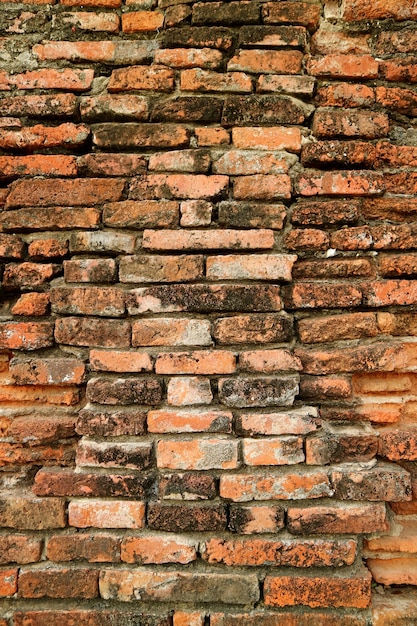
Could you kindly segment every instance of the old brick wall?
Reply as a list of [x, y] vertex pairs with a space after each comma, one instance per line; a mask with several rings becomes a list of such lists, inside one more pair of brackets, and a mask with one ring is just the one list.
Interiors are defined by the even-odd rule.
[[0, 626], [391, 626], [417, 624], [417, 434], [417, 55], [417, 9], [414, 0], [205, 1], [179, 0], [35, 0], [27, 4], [0, 1], [0, 245], [2, 289], [0, 328]]

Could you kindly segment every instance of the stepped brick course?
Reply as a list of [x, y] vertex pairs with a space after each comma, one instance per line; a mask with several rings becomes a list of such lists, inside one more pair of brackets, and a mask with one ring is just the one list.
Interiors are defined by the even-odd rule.
[[417, 282], [417, 241], [417, 9], [414, 0], [84, 0], [0, 0], [0, 626], [383, 626], [417, 623]]

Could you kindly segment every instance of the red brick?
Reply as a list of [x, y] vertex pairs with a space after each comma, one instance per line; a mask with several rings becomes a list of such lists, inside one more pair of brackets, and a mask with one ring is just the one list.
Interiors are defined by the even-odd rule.
[[417, 173], [413, 172], [402, 172], [397, 174], [393, 173], [393, 174], [390, 173], [386, 174], [386, 192], [391, 193], [409, 195], [414, 195], [417, 191]]
[[52, 536], [48, 541], [46, 547], [46, 555], [49, 560], [55, 562], [63, 562], [85, 560], [90, 563], [111, 562], [116, 562], [120, 561], [120, 540], [112, 535], [96, 534], [94, 535], [80, 534], [74, 535], [60, 535]]
[[307, 70], [312, 76], [350, 79], [374, 79], [378, 77], [379, 63], [371, 55], [345, 54], [328, 54], [321, 57], [314, 57], [310, 58], [307, 64]]
[[417, 460], [417, 445], [416, 432], [413, 427], [408, 429], [404, 426], [400, 429], [386, 429], [379, 431], [380, 437], [378, 454], [383, 457], [389, 460], [399, 461], [404, 460], [412, 461]]
[[230, 143], [230, 134], [226, 129], [220, 128], [196, 128], [195, 130], [198, 146], [201, 147], [221, 145], [226, 145]]
[[4, 268], [3, 279], [3, 285], [5, 289], [33, 289], [46, 284], [57, 274], [61, 271], [61, 267], [55, 263], [44, 264], [28, 262], [24, 262], [19, 264], [14, 263], [6, 264]]
[[45, 568], [41, 570], [25, 571], [20, 571], [18, 586], [18, 594], [20, 598], [76, 598], [89, 599], [97, 597], [98, 593], [98, 572], [93, 570], [83, 569], [47, 569]]
[[332, 199], [318, 200], [299, 200], [293, 207], [292, 218], [292, 222], [298, 225], [311, 226], [332, 225], [339, 224], [347, 225], [356, 222], [359, 218], [359, 212], [362, 202], [351, 198], [343, 200]]
[[261, 610], [250, 612], [252, 613], [229, 613], [225, 614], [215, 613], [211, 613], [210, 617], [212, 626], [239, 626], [242, 624], [249, 626], [256, 626], [261, 623], [264, 626], [310, 626], [313, 616], [320, 626], [366, 626], [366, 617], [358, 616], [357, 614], [347, 613], [342, 614], [338, 611], [322, 613], [316, 610], [313, 614], [311, 611], [300, 613], [299, 609], [296, 613], [291, 613], [287, 610], [280, 612], [269, 612], [263, 608]]
[[55, 442], [64, 439], [75, 437], [75, 426], [76, 420], [75, 416], [60, 416], [55, 417], [38, 415], [33, 416], [29, 415], [20, 417], [14, 418], [7, 432], [8, 436], [15, 441], [33, 444], [41, 444]]
[[95, 176], [130, 176], [137, 175], [145, 169], [146, 163], [141, 155], [133, 154], [88, 154], [78, 158], [77, 163], [80, 172]]
[[295, 471], [291, 469], [276, 474], [263, 471], [261, 474], [223, 474], [220, 478], [220, 496], [236, 502], [245, 502], [255, 500], [292, 500], [318, 498], [334, 494], [326, 472], [319, 470], [314, 471], [308, 470], [301, 470]]
[[158, 374], [189, 374], [198, 375], [225, 374], [234, 373], [236, 369], [236, 358], [233, 353], [224, 350], [218, 351], [208, 351], [183, 352], [167, 353], [158, 354], [155, 364], [155, 372]]
[[82, 97], [80, 103], [80, 110], [81, 116], [84, 121], [91, 121], [95, 122], [115, 120], [147, 121], [149, 114], [149, 104], [147, 99], [143, 96], [129, 94], [115, 95], [106, 93], [101, 95]]
[[286, 174], [268, 175], [255, 174], [253, 175], [235, 178], [233, 190], [235, 199], [243, 200], [252, 199], [267, 200], [286, 199], [291, 197], [292, 186], [290, 177]]
[[276, 155], [268, 153], [264, 154], [255, 153], [250, 151], [230, 150], [222, 155], [213, 165], [213, 172], [229, 175], [242, 175], [269, 174], [274, 175], [288, 172], [290, 166], [296, 162], [295, 156], [278, 154]]
[[279, 230], [282, 229], [286, 217], [287, 209], [283, 204], [271, 203], [264, 203], [260, 204], [255, 201], [239, 202], [231, 202], [225, 201], [218, 204], [219, 214], [218, 220], [220, 225], [228, 227], [247, 228], [270, 228]]
[[0, 522], [3, 527], [19, 530], [44, 530], [58, 528], [64, 528], [66, 524], [65, 501], [58, 498], [39, 498], [32, 496], [24, 496], [16, 493], [12, 497], [11, 495], [1, 497]]
[[347, 83], [343, 82], [320, 85], [317, 90], [316, 99], [317, 104], [324, 107], [338, 107], [351, 108], [372, 106], [375, 101], [375, 90], [367, 85]]
[[346, 428], [335, 426], [330, 426], [326, 432], [314, 433], [306, 442], [306, 463], [309, 465], [322, 465], [334, 463], [365, 462], [372, 460], [376, 455], [378, 451], [378, 436], [369, 426], [350, 428]]
[[413, 304], [416, 302], [417, 294], [414, 281], [408, 280], [382, 280], [375, 281], [364, 290], [364, 304], [368, 306], [373, 306], [375, 307], [391, 305], [400, 305], [400, 306]]
[[145, 537], [127, 537], [123, 539], [121, 546], [121, 560], [128, 563], [149, 564], [158, 564], [177, 563], [185, 565], [197, 559], [197, 550], [198, 544], [193, 540], [177, 537], [175, 538], [165, 537], [158, 535], [149, 535]]
[[3, 564], [11, 563], [26, 564], [36, 562], [40, 560], [42, 548], [42, 544], [41, 540], [28, 537], [20, 534], [18, 535], [9, 534], [8, 536], [2, 536], [0, 539], [0, 563]]
[[139, 529], [143, 528], [145, 521], [145, 505], [143, 502], [88, 500], [90, 501], [76, 501], [74, 500], [69, 502], [68, 511], [68, 525], [80, 528], [86, 528], [90, 527], [99, 528], [120, 528]]
[[302, 196], [329, 195], [332, 196], [370, 196], [382, 193], [385, 189], [386, 183], [384, 177], [380, 174], [365, 170], [358, 170], [334, 172], [326, 172], [324, 173], [319, 170], [305, 170], [298, 178], [296, 185], [298, 193]]
[[70, 317], [68, 318], [58, 318], [55, 324], [55, 338], [58, 343], [80, 346], [111, 348], [128, 348], [130, 345], [131, 327], [129, 322], [120, 320], [110, 320], [95, 318], [84, 318]]
[[287, 525], [290, 532], [296, 534], [365, 534], [387, 531], [389, 525], [385, 505], [381, 503], [371, 504], [344, 503], [326, 506], [322, 505], [300, 508], [289, 506]]
[[215, 250], [220, 249], [231, 250], [235, 249], [239, 250], [264, 249], [272, 248], [274, 244], [274, 238], [272, 230], [261, 229], [256, 231], [222, 230], [171, 230], [173, 231], [166, 230], [162, 231], [156, 230], [145, 230], [143, 236], [142, 245], [144, 249], [148, 250]]
[[254, 95], [240, 96], [234, 95], [225, 98], [222, 119], [223, 126], [245, 126], [249, 125], [258, 126], [266, 125], [276, 126], [280, 124], [302, 124], [310, 116], [313, 111], [312, 106], [299, 100], [289, 98], [283, 95]]
[[370, 53], [370, 37], [368, 33], [362, 34], [349, 34], [332, 27], [329, 23], [324, 22], [312, 37], [311, 41], [312, 51], [314, 55], [327, 54], [333, 54], [336, 49], [339, 54], [356, 54], [361, 55]]
[[167, 171], [188, 172], [192, 173], [205, 172], [209, 170], [211, 161], [209, 153], [204, 150], [183, 150], [181, 151], [174, 151], [166, 153], [151, 155], [148, 164], [149, 170], [158, 171]]
[[262, 15], [263, 19], [266, 24], [299, 24], [305, 26], [310, 30], [314, 30], [317, 26], [321, 15], [321, 7], [317, 4], [312, 4], [298, 1], [296, 5], [291, 2], [281, 2], [277, 4], [273, 2], [268, 2], [262, 6]]
[[143, 613], [143, 609], [129, 611], [119, 610], [105, 610], [101, 609], [81, 610], [76, 609], [62, 610], [38, 610], [19, 612], [14, 613], [15, 626], [73, 626], [75, 619], [78, 626], [127, 626], [137, 620], [143, 621], [144, 619], [147, 626], [171, 626], [171, 617], [163, 614], [153, 614]]
[[283, 349], [275, 349], [270, 350], [258, 350], [242, 352], [239, 356], [239, 368], [245, 371], [268, 373], [272, 373], [280, 371], [297, 371], [302, 369], [301, 362], [289, 350]]
[[372, 261], [366, 258], [359, 259], [349, 258], [335, 258], [335, 259], [312, 261], [301, 261], [296, 264], [293, 271], [293, 278], [320, 280], [318, 279], [344, 278], [353, 279], [359, 277], [374, 277], [376, 273]]
[[312, 96], [315, 88], [316, 79], [308, 76], [300, 76], [278, 75], [265, 74], [258, 77], [256, 91], [259, 92], [266, 92], [290, 94], [301, 97], [305, 96], [310, 97]]
[[301, 158], [303, 165], [308, 166], [316, 166], [320, 167], [321, 164], [332, 164], [336, 166], [362, 165], [362, 167], [368, 167], [372, 168], [377, 157], [377, 152], [375, 147], [369, 143], [357, 141], [320, 141], [308, 144], [303, 147]]
[[393, 110], [405, 115], [415, 116], [417, 109], [417, 98], [415, 92], [410, 89], [394, 87], [389, 88], [383, 87], [376, 87], [376, 98], [377, 102], [390, 110]]
[[369, 139], [386, 136], [389, 130], [389, 124], [388, 115], [381, 113], [374, 113], [353, 109], [346, 111], [338, 108], [334, 109], [328, 108], [320, 108], [315, 112], [313, 124], [313, 133], [319, 137], [336, 137], [340, 136], [351, 137], [363, 137]]
[[357, 574], [334, 577], [320, 577], [316, 576], [304, 577], [294, 575], [282, 576], [267, 576], [264, 586], [265, 605], [270, 606], [289, 606], [306, 605], [312, 608], [321, 607], [341, 607], [364, 608], [369, 607], [371, 600], [371, 574], [366, 570], [362, 570]]
[[162, 12], [154, 11], [139, 11], [122, 14], [122, 30], [126, 33], [139, 33], [157, 31], [163, 26], [164, 20], [164, 16]]
[[[76, 42], [64, 41], [51, 41], [35, 45], [32, 50], [35, 55], [42, 60], [55, 60], [86, 61], [124, 64], [139, 63], [153, 57], [153, 46], [145, 42], [122, 41], [118, 42], [106, 41], [80, 41]], [[109, 0], [113, 2], [120, 2], [120, 0]]]
[[238, 148], [247, 149], [270, 150], [288, 150], [292, 152], [297, 152], [301, 150], [301, 133], [299, 128], [293, 127], [275, 127], [258, 127], [236, 128], [232, 128], [232, 140], [234, 145]]
[[117, 270], [116, 262], [112, 259], [81, 259], [79, 260], [68, 260], [63, 262], [65, 282], [70, 283], [85, 282], [104, 283], [115, 282]]
[[53, 312], [60, 314], [70, 314], [93, 315], [109, 317], [119, 317], [123, 315], [125, 311], [125, 299], [124, 294], [120, 289], [108, 287], [53, 287], [51, 290], [51, 307]]
[[231, 433], [233, 417], [232, 412], [215, 410], [203, 410], [199, 409], [191, 410], [171, 410], [163, 409], [161, 410], [149, 411], [147, 419], [148, 431], [154, 433], [178, 433], [201, 432], [214, 432]]
[[51, 322], [3, 322], [0, 326], [0, 347], [10, 349], [35, 350], [50, 347], [54, 344], [53, 340], [54, 324]]
[[95, 72], [91, 69], [81, 70], [65, 68], [61, 70], [57, 69], [42, 69], [25, 72], [24, 74], [9, 75], [8, 80], [9, 84], [14, 86], [18, 89], [62, 89], [72, 91], [84, 91], [90, 89]]
[[0, 568], [0, 597], [10, 597], [14, 595], [17, 591], [18, 583], [18, 569], [6, 569]]
[[170, 197], [188, 199], [213, 199], [224, 194], [227, 189], [229, 180], [227, 176], [217, 175], [208, 176], [200, 174], [149, 174], [141, 178], [134, 179], [130, 186], [130, 191], [129, 195], [130, 199], [156, 199]]
[[210, 321], [204, 320], [182, 318], [159, 318], [157, 319], [152, 319], [134, 320], [132, 327], [132, 345], [136, 347], [143, 346], [186, 346], [211, 345], [212, 341], [210, 331]]
[[372, 601], [372, 618], [374, 626], [385, 626], [407, 624], [412, 617], [415, 610], [416, 597], [414, 589], [410, 588], [405, 588], [395, 587], [393, 590], [380, 596], [375, 594]]
[[203, 613], [195, 612], [175, 611], [173, 618], [173, 626], [204, 626], [205, 614]]
[[53, 258], [64, 257], [68, 252], [68, 241], [52, 238], [48, 238], [44, 239], [35, 239], [28, 244], [28, 253], [30, 257], [42, 259], [43, 258]]
[[90, 178], [92, 179], [80, 179], [68, 180], [64, 179], [50, 180], [22, 180], [12, 184], [10, 193], [7, 199], [6, 208], [38, 206], [77, 206], [101, 204], [105, 202], [120, 200], [124, 186], [124, 180]]
[[367, 559], [366, 564], [372, 574], [373, 578], [377, 583], [385, 585], [415, 585], [417, 580], [417, 558], [407, 557], [397, 558], [381, 559], [375, 558]]
[[249, 93], [253, 90], [251, 78], [246, 74], [242, 72], [229, 72], [225, 74], [207, 70], [197, 69], [186, 69], [181, 72], [180, 85], [182, 91], [199, 92], [206, 93], [210, 92]]
[[127, 200], [120, 202], [108, 203], [104, 205], [103, 218], [103, 222], [106, 226], [115, 227], [122, 227], [142, 229], [145, 228], [171, 227], [177, 225], [179, 215], [178, 202], [165, 200], [160, 201], [148, 200], [140, 201]]
[[[23, 149], [32, 150], [59, 147], [78, 147], [83, 145], [89, 137], [90, 131], [84, 124], [65, 123], [54, 127], [49, 127], [39, 124], [17, 130], [0, 129], [0, 147], [4, 149]], [[22, 157], [8, 157], [9, 161], [3, 165], [5, 174], [15, 176], [23, 171], [19, 168], [26, 168], [26, 173], [36, 173], [36, 166], [39, 174], [48, 174], [48, 165], [59, 176], [59, 170], [67, 160], [68, 164], [63, 175], [74, 175], [71, 157], [47, 155], [37, 155]], [[63, 164], [60, 164], [60, 159], [63, 159]]]
[[173, 70], [162, 66], [133, 66], [125, 69], [123, 68], [113, 70], [108, 86], [109, 93], [112, 93], [124, 91], [141, 90], [168, 92], [173, 91], [174, 85], [174, 75]]
[[176, 406], [186, 406], [200, 404], [210, 404], [213, 398], [209, 380], [202, 377], [179, 377], [175, 378], [171, 378], [167, 387], [167, 400], [169, 405]]
[[392, 18], [396, 20], [417, 19], [417, 12], [412, 0], [404, 0], [399, 4], [393, 0], [380, 0], [369, 6], [364, 6], [360, 0], [347, 0], [343, 9], [343, 19], [350, 21], [381, 19]]
[[158, 442], [156, 450], [158, 468], [180, 470], [199, 470], [222, 469], [235, 469], [239, 466], [237, 442], [225, 439], [206, 439], [199, 441], [195, 439], [183, 439], [180, 441], [174, 441], [166, 440]]
[[227, 70], [235, 70], [254, 73], [300, 74], [301, 70], [301, 64], [303, 56], [301, 52], [297, 51], [263, 50], [240, 50], [237, 54], [228, 61]]
[[152, 371], [153, 367], [152, 360], [149, 354], [145, 353], [128, 351], [108, 351], [95, 349], [90, 351], [90, 366], [93, 371], [105, 371], [122, 373], [127, 372], [136, 373], [134, 372]]
[[300, 385], [300, 390], [299, 394], [301, 398], [309, 400], [313, 399], [322, 400], [327, 400], [349, 398], [352, 396], [352, 388], [350, 380], [348, 378], [340, 376], [331, 376], [318, 378], [305, 376], [301, 378]]
[[288, 249], [293, 251], [302, 250], [309, 250], [313, 249], [318, 250], [325, 250], [329, 248], [329, 238], [326, 232], [316, 229], [292, 229], [285, 238], [285, 244]]
[[199, 49], [197, 48], [175, 48], [173, 49], [164, 49], [155, 51], [155, 63], [175, 68], [188, 69], [196, 67], [206, 69], [218, 69], [223, 60], [223, 54], [219, 51], [208, 48]]
[[303, 439], [299, 437], [286, 436], [282, 437], [252, 440], [253, 439], [243, 439], [243, 461], [246, 466], [267, 466], [290, 465], [296, 464], [304, 462], [305, 458], [303, 450]]
[[[0, 157], [0, 177], [5, 178], [13, 177], [16, 178], [26, 175], [36, 176], [40, 175], [59, 176], [74, 176], [77, 172], [76, 161], [74, 157], [61, 155], [57, 156], [53, 155], [29, 155], [31, 156], [12, 157], [14, 156]], [[0, 136], [0, 143], [3, 141]]]
[[122, 0], [60, 0], [60, 4], [67, 6], [80, 6], [97, 7], [116, 8], [120, 6]]

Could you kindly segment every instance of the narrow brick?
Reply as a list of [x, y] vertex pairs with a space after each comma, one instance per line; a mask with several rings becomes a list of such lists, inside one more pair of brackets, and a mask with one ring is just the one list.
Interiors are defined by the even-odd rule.
[[90, 599], [98, 596], [98, 575], [97, 571], [85, 569], [54, 568], [48, 569], [44, 568], [43, 570], [29, 571], [21, 571], [19, 578], [19, 598], [69, 598]]
[[78, 535], [52, 536], [48, 541], [46, 547], [46, 554], [48, 559], [54, 562], [67, 562], [80, 560], [84, 560], [90, 563], [110, 562], [111, 563], [120, 561], [120, 540], [113, 536], [102, 534], [97, 534], [93, 536], [77, 534]]
[[89, 500], [90, 501], [81, 501], [71, 500], [68, 506], [68, 525], [79, 528], [120, 528], [139, 529], [143, 528], [145, 521], [145, 504], [142, 502]]
[[188, 346], [211, 345], [212, 341], [210, 331], [211, 326], [209, 320], [203, 320], [183, 318], [158, 318], [156, 319], [146, 319], [134, 321], [132, 325], [132, 344], [134, 347], [145, 346]]
[[208, 439], [200, 440], [183, 438], [181, 441], [162, 440], [158, 442], [156, 447], [157, 465], [158, 468], [175, 470], [200, 470], [223, 469], [235, 469], [239, 466], [237, 442], [225, 439]]
[[276, 474], [271, 472], [267, 473], [241, 475], [237, 474], [223, 474], [220, 479], [220, 493], [221, 497], [237, 502], [246, 502], [254, 500], [292, 500], [318, 498], [334, 494], [326, 472], [321, 470], [313, 471], [300, 471], [288, 470]]
[[105, 404], [115, 405], [118, 404], [140, 404], [151, 405], [158, 404], [162, 398], [162, 382], [149, 378], [144, 379], [140, 378], [126, 378], [110, 379], [97, 377], [89, 380], [87, 386], [87, 397], [90, 401]]
[[[199, 255], [160, 256], [158, 255], [133, 255], [126, 257], [121, 257], [119, 267], [119, 278], [121, 283], [147, 283], [162, 282], [167, 283], [178, 282], [185, 283], [203, 278], [203, 257]], [[167, 238], [167, 230], [162, 231], [151, 231], [154, 233], [163, 233], [163, 237]]]
[[58, 343], [80, 346], [112, 348], [130, 348], [131, 327], [129, 322], [120, 320], [110, 320], [95, 318], [67, 317], [69, 318], [58, 318], [55, 325], [55, 338]]
[[128, 563], [149, 564], [161, 564], [176, 563], [185, 565], [197, 559], [197, 545], [195, 541], [188, 539], [179, 537], [175, 538], [165, 537], [158, 535], [152, 535], [145, 537], [128, 537], [123, 540], [121, 546], [121, 560]]
[[352, 503], [344, 503], [330, 506], [317, 506], [306, 508], [290, 507], [288, 511], [288, 520], [287, 525], [290, 532], [296, 534], [347, 534], [352, 533], [357, 534], [383, 532], [387, 529], [388, 524], [386, 508], [383, 503], [362, 504]]
[[233, 416], [231, 412], [212, 409], [213, 410], [203, 410], [199, 409], [189, 410], [163, 410], [149, 411], [147, 418], [148, 431], [155, 433], [181, 433], [204, 432], [213, 432], [230, 433], [232, 429], [232, 424]]

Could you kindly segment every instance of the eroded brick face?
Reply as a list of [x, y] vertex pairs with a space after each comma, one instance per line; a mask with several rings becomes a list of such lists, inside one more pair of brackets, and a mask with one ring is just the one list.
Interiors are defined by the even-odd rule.
[[[417, 126], [417, 12], [414, 0], [226, 0], [71, 0], [0, 2], [0, 626], [390, 626], [415, 623], [417, 600], [417, 417]], [[371, 600], [373, 582], [386, 590]]]

